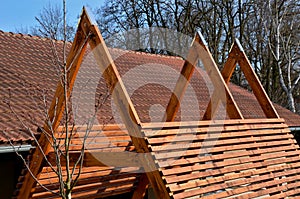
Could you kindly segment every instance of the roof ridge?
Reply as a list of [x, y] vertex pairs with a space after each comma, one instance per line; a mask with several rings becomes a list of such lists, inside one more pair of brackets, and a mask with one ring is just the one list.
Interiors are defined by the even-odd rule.
[[178, 56], [166, 55], [162, 54], [158, 54], [147, 52], [140, 51], [130, 50], [119, 48], [111, 47], [107, 47], [111, 50], [113, 50], [122, 52], [126, 52], [135, 54], [139, 54], [149, 56], [159, 57], [166, 58], [176, 59], [183, 60], [183, 58]]
[[[23, 38], [30, 38], [38, 40], [52, 40], [56, 42], [63, 42], [63, 40], [58, 40], [49, 38], [36, 35], [34, 35], [23, 33], [9, 32], [5, 32], [7, 31], [0, 30], [0, 35], [1, 33], [8, 36], [11, 36]], [[66, 41], [68, 42], [66, 43], [72, 43], [70, 42]]]
[[[149, 56], [159, 57], [173, 59], [177, 59], [182, 60], [182, 57], [169, 55], [157, 54], [152, 53], [148, 52], [137, 51], [133, 50], [121, 49], [123, 48], [107, 47], [110, 49], [116, 51], [127, 53], [139, 54]], [[50, 39], [50, 38], [34, 35], [22, 33], [8, 32], [6, 32], [2, 30], [0, 30], [0, 35], [1, 33], [5, 35], [17, 37], [24, 38], [31, 38], [33, 39], [46, 41], [47, 40], [52, 40], [56, 42], [63, 42], [63, 40]], [[73, 42], [74, 41], [70, 42], [68, 41], [66, 42], [72, 44]]]

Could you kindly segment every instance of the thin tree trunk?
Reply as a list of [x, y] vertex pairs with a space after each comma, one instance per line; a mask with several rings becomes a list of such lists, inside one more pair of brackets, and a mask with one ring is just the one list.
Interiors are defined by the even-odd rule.
[[292, 91], [290, 91], [287, 93], [288, 103], [289, 110], [295, 113], [296, 111], [294, 99]]

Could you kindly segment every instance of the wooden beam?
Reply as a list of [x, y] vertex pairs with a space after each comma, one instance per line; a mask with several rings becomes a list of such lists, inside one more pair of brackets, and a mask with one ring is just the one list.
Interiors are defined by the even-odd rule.
[[152, 156], [149, 150], [143, 134], [140, 127], [140, 120], [122, 81], [120, 76], [114, 63], [111, 57], [104, 41], [96, 24], [90, 23], [92, 21], [84, 18], [88, 18], [88, 15], [82, 17], [86, 22], [82, 28], [86, 28], [93, 33], [93, 37], [89, 40], [89, 44], [96, 59], [98, 65], [108, 86], [113, 99], [118, 109], [122, 119], [130, 136], [132, 140], [133, 145], [136, 147], [136, 151], [141, 154], [137, 155], [140, 162], [146, 173], [147, 177], [153, 188], [158, 199], [159, 198], [170, 198], [163, 181]]
[[265, 91], [262, 85], [254, 71], [242, 47], [239, 41], [236, 38], [233, 50], [235, 51], [236, 58], [240, 67], [244, 74], [251, 88], [265, 114], [267, 118], [279, 118], [279, 116], [272, 103]]
[[227, 59], [224, 65], [223, 69], [221, 73], [224, 80], [227, 85], [228, 85], [229, 82], [231, 78], [233, 73], [236, 66], [237, 61], [235, 52], [234, 48], [237, 47], [233, 44], [231, 48]]
[[149, 181], [146, 174], [142, 174], [139, 179], [137, 185], [137, 186], [134, 191], [133, 194], [132, 199], [143, 199], [146, 194], [146, 192], [149, 186]]
[[[122, 166], [123, 167], [140, 167], [141, 163], [135, 156], [135, 155], [136, 154], [127, 152], [128, 153], [121, 153], [124, 151], [116, 152], [112, 152], [94, 151], [84, 152], [84, 159], [83, 166], [86, 167], [98, 166], [99, 167], [114, 167], [112, 166], [118, 167]], [[70, 152], [70, 165], [73, 166], [81, 155], [80, 151], [76, 151], [74, 152]], [[54, 152], [50, 152], [47, 156], [48, 159], [51, 164], [55, 166], [57, 164], [56, 161], [56, 156]], [[61, 157], [61, 165], [65, 167], [66, 163], [65, 158]], [[101, 158], [102, 159], [106, 160], [103, 162], [101, 162]], [[109, 157], [109, 159], [106, 158]]]
[[[71, 48], [67, 59], [68, 79], [68, 91], [67, 96], [69, 97], [74, 84], [75, 79], [81, 63], [83, 58], [84, 52], [86, 48], [86, 39], [87, 35], [83, 33], [80, 25], [75, 36], [74, 41]], [[64, 102], [64, 95], [62, 94], [64, 89], [63, 85], [59, 82], [54, 96], [48, 112], [49, 118], [45, 121], [44, 128], [49, 133], [53, 133], [50, 129], [49, 125], [49, 121], [53, 121], [51, 128], [56, 130], [62, 117], [63, 112], [65, 103]], [[31, 158], [29, 168], [34, 176], [38, 177], [42, 169], [44, 159], [41, 151], [42, 150], [46, 155], [48, 153], [50, 148], [50, 144], [45, 135], [41, 134], [38, 142], [41, 147], [41, 150], [39, 148], [37, 147], [34, 151]], [[21, 187], [18, 191], [17, 199], [29, 198], [34, 190], [37, 182], [34, 180], [29, 172], [26, 172]], [[82, 23], [82, 21], [79, 22]]]
[[174, 120], [179, 109], [181, 100], [182, 100], [183, 96], [192, 76], [193, 73], [198, 60], [198, 55], [196, 51], [196, 44], [197, 46], [200, 40], [200, 39], [198, 34], [196, 34], [193, 41], [190, 49], [189, 50], [187, 57], [181, 70], [181, 72], [178, 79], [173, 92], [172, 93], [166, 109], [166, 112], [163, 121], [169, 122]]
[[[195, 50], [195, 46], [199, 41], [199, 37], [196, 35], [189, 50], [187, 57], [181, 70], [181, 72], [176, 84], [173, 92], [172, 93], [166, 109], [166, 112], [163, 118], [163, 122], [165, 121], [167, 122], [174, 121], [175, 118], [180, 106], [180, 103], [182, 99], [189, 82], [195, 68], [198, 58], [197, 54]], [[138, 185], [133, 194], [133, 195], [132, 199], [134, 199], [143, 198], [149, 185], [147, 179], [143, 174], [141, 177], [142, 181], [139, 181]]]
[[[166, 109], [166, 112], [164, 116], [162, 121], [171, 122], [169, 121], [174, 121], [175, 118], [180, 106], [180, 103], [187, 87], [196, 65], [198, 58], [197, 54], [195, 51], [195, 46], [199, 39], [200, 38], [196, 35], [189, 50], [187, 57], [181, 70], [181, 72], [176, 84], [173, 92], [172, 93]], [[149, 185], [148, 186], [147, 178], [144, 177], [146, 176], [141, 176], [142, 181], [139, 182], [137, 187], [134, 192], [133, 195], [132, 199], [134, 199], [143, 198]]]
[[[207, 73], [211, 80], [214, 86], [214, 91], [212, 95], [211, 99], [207, 108], [204, 115], [203, 120], [209, 120], [215, 118], [213, 117], [217, 110], [221, 102], [222, 103], [226, 106], [226, 111], [228, 115], [231, 119], [242, 119], [243, 117], [234, 99], [227, 86], [227, 85], [222, 77], [221, 73], [220, 73], [216, 64], [207, 46], [207, 44], [204, 39], [201, 39], [197, 48], [198, 56], [201, 60], [205, 68]], [[202, 35], [201, 34], [200, 31], [198, 34]], [[199, 38], [203, 38], [202, 36]]]

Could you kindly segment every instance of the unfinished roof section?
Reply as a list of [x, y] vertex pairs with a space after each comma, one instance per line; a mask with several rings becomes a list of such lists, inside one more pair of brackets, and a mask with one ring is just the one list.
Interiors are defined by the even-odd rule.
[[[129, 164], [118, 175], [112, 170], [116, 169], [99, 161], [95, 161], [93, 154], [106, 153], [107, 146], [101, 147], [95, 147], [95, 151], [86, 153], [85, 169], [90, 173], [95, 167], [95, 175], [100, 175], [96, 184], [91, 180], [74, 188], [74, 198], [86, 197], [85, 190], [94, 190], [88, 194], [89, 198], [101, 197], [104, 187], [109, 187], [106, 197], [112, 189], [115, 195], [123, 187], [127, 191], [133, 191], [133, 198], [142, 198], [149, 182], [158, 198], [180, 198], [201, 197], [206, 198], [239, 197], [250, 198], [264, 196], [272, 196], [280, 198], [297, 195], [300, 189], [299, 162], [299, 148], [283, 120], [279, 118], [277, 113], [258, 81], [246, 57], [239, 46], [232, 48], [234, 55], [228, 59], [222, 77], [200, 33], [196, 35], [189, 56], [185, 62], [166, 111], [165, 120], [161, 123], [145, 123], [141, 121], [114, 62], [97, 27], [90, 18], [84, 8], [78, 28], [67, 62], [70, 80], [69, 85], [72, 89], [78, 71], [81, 64], [86, 45], [89, 44], [114, 102], [121, 117], [126, 130], [123, 129], [105, 133], [105, 129], [99, 130], [111, 138], [122, 135], [124, 142], [117, 160], [125, 160], [123, 150], [133, 153], [125, 162]], [[179, 108], [181, 99], [193, 73], [195, 64], [200, 58], [216, 91], [210, 97], [210, 102], [205, 113], [204, 121], [173, 122], [175, 115]], [[261, 106], [267, 106], [263, 109], [268, 119], [245, 119], [235, 101], [227, 85], [236, 62], [240, 64], [246, 76], [252, 80], [251, 86]], [[44, 192], [37, 193], [40, 189], [27, 171], [25, 177], [20, 180], [20, 187], [17, 198], [43, 197], [48, 194]], [[54, 121], [51, 128], [61, 130], [63, 128], [58, 128], [62, 115], [64, 100], [61, 96], [62, 88], [59, 83], [49, 111], [50, 118]], [[32, 155], [30, 166], [32, 173], [39, 178], [46, 177], [41, 151], [36, 149]], [[39, 141], [42, 146], [42, 151], [50, 158], [54, 156], [45, 137], [41, 136]], [[216, 120], [219, 107], [223, 105], [229, 117], [224, 120]], [[130, 175], [130, 171], [137, 171], [142, 169], [146, 174]], [[107, 138], [107, 136], [97, 136], [100, 141]], [[54, 106], [59, 108], [54, 112]], [[76, 157], [76, 147], [73, 153]], [[52, 179], [54, 184], [58, 182]]]

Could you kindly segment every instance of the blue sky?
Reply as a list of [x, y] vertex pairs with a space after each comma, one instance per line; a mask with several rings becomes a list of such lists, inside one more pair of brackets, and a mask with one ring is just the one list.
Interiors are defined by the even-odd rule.
[[[7, 32], [15, 32], [23, 27], [24, 28], [28, 28], [33, 25], [37, 24], [35, 17], [40, 13], [42, 9], [50, 3], [53, 4], [57, 4], [62, 5], [62, 0], [5, 0], [1, 0], [0, 24], [0, 30]], [[77, 17], [81, 12], [81, 10], [84, 5], [88, 5], [91, 8], [99, 7], [104, 4], [104, 0], [67, 0], [66, 2], [68, 15], [67, 15], [68, 21], [72, 24], [77, 25]]]

